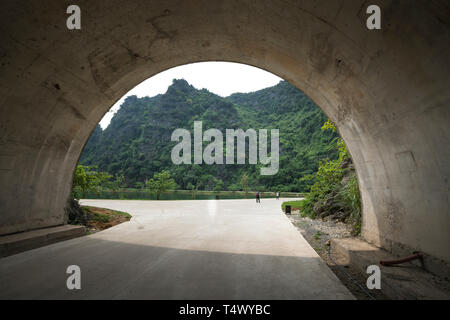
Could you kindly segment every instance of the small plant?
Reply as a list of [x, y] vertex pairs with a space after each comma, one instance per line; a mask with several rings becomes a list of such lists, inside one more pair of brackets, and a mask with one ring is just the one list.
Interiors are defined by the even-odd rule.
[[314, 238], [315, 240], [319, 240], [322, 234], [320, 231], [317, 231], [314, 236]]
[[111, 210], [111, 214], [115, 215], [122, 216], [129, 220], [129, 218], [130, 220], [132, 216], [128, 213], [114, 210]]

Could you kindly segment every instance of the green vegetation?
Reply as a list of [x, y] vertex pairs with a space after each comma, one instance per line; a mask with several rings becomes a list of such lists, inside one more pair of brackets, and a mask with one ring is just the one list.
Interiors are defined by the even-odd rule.
[[73, 198], [78, 199], [82, 198], [89, 192], [98, 192], [101, 184], [105, 182], [112, 177], [112, 176], [107, 173], [103, 172], [98, 172], [94, 170], [98, 168], [95, 166], [88, 166], [78, 165], [75, 171], [73, 178], [73, 183], [72, 194]]
[[100, 222], [105, 223], [110, 221], [110, 217], [109, 216], [104, 214], [98, 213], [94, 212], [96, 213], [93, 213], [93, 215], [92, 219], [98, 222]]
[[[111, 216], [121, 216], [129, 220], [132, 216], [128, 213], [120, 211], [108, 209], [99, 208], [87, 206], [82, 206], [81, 208], [90, 219], [91, 220], [103, 223], [109, 222], [111, 220]], [[108, 214], [103, 213], [98, 211], [106, 211]]]
[[[345, 221], [353, 225], [355, 233], [360, 233], [361, 217], [361, 203], [357, 179], [350, 156], [343, 141], [339, 136], [334, 125], [311, 100], [287, 82], [281, 81], [278, 85], [251, 93], [239, 93], [223, 98], [203, 89], [198, 91], [184, 80], [175, 80], [165, 94], [149, 98], [128, 97], [105, 130], [97, 127], [87, 143], [74, 176], [73, 194], [75, 198], [99, 196], [103, 198], [138, 199], [209, 199], [217, 196], [225, 198], [247, 198], [251, 189], [264, 192], [263, 197], [277, 191], [286, 192], [309, 192], [305, 200], [282, 203], [282, 209], [288, 204], [294, 209], [300, 209], [302, 215], [317, 218]], [[171, 151], [176, 142], [171, 142], [171, 133], [178, 128], [192, 130], [194, 121], [203, 121], [203, 130], [215, 128], [223, 132], [227, 129], [280, 129], [280, 168], [278, 174], [271, 176], [260, 176], [260, 165], [174, 165], [171, 160]]]
[[71, 203], [66, 210], [68, 210], [68, 223], [76, 225], [83, 225], [87, 228], [89, 233], [95, 232], [97, 231], [106, 229], [116, 225], [130, 220], [132, 216], [128, 213], [114, 210], [110, 209], [94, 207], [90, 206], [80, 206], [78, 201], [72, 200]]
[[347, 183], [341, 188], [339, 195], [342, 200], [344, 207], [349, 208], [350, 213], [348, 218], [348, 222], [352, 224], [354, 233], [358, 235], [361, 233], [361, 202], [360, 195], [359, 186], [356, 175], [353, 174], [349, 179]]
[[[221, 199], [247, 199], [249, 196], [254, 197], [255, 191], [249, 191], [247, 195], [244, 191], [215, 191], [193, 190], [169, 190], [165, 192], [161, 192], [160, 196], [160, 200], [186, 200], [195, 199], [199, 200], [214, 199], [218, 196]], [[96, 192], [88, 192], [84, 198], [87, 199], [112, 199], [135, 200], [156, 200], [156, 194], [145, 189], [127, 188], [122, 189], [116, 192], [104, 188]], [[287, 198], [297, 198], [303, 195], [300, 193], [295, 193], [283, 192], [280, 197]], [[275, 192], [264, 192], [262, 195], [263, 198], [275, 198]]]
[[152, 179], [148, 180], [146, 180], [145, 184], [147, 188], [150, 192], [154, 192], [156, 195], [156, 200], [159, 200], [160, 198], [161, 193], [174, 188], [176, 187], [176, 184], [174, 180], [170, 177], [170, 173], [165, 170], [160, 173], [155, 173]]
[[242, 189], [245, 193], [246, 198], [248, 198], [248, 178], [247, 174], [244, 173], [242, 176], [241, 181], [242, 185]]
[[[358, 182], [351, 158], [345, 145], [341, 138], [336, 138], [336, 147], [339, 153], [337, 160], [324, 160], [319, 163], [319, 167], [317, 173], [305, 178], [313, 181], [310, 191], [305, 200], [301, 202], [300, 207], [302, 214], [314, 218], [319, 217], [351, 223], [355, 234], [359, 234], [361, 230], [361, 203]], [[328, 120], [321, 129], [328, 130], [336, 131], [335, 125]]]
[[[99, 211], [106, 211], [109, 215], [116, 216], [121, 216], [127, 219], [131, 219], [132, 216], [128, 213], [116, 210], [101, 208], [94, 207], [90, 206], [82, 206], [81, 208], [87, 213], [91, 213], [96, 215], [101, 220], [105, 220], [105, 222], [109, 221], [109, 216], [106, 214], [99, 213]], [[104, 218], [102, 217], [108, 217], [108, 221]], [[98, 220], [95, 217], [94, 220]]]
[[285, 211], [286, 205], [290, 205], [291, 206], [291, 210], [299, 210], [301, 208], [302, 204], [305, 200], [295, 200], [293, 201], [286, 201], [282, 203], [282, 210]]
[[[219, 191], [226, 190], [234, 191], [247, 190], [293, 192], [306, 192], [312, 184], [311, 180], [300, 178], [316, 173], [320, 159], [337, 159], [338, 153], [334, 147], [334, 139], [339, 136], [333, 131], [322, 131], [321, 126], [327, 119], [321, 110], [300, 91], [283, 80], [278, 85], [251, 93], [239, 93], [223, 98], [203, 89], [199, 91], [183, 80], [174, 80], [166, 93], [150, 98], [127, 97], [107, 128], [103, 130], [98, 126], [91, 136], [81, 156], [80, 163], [88, 166], [97, 165], [99, 171], [108, 172], [121, 184], [115, 189], [132, 188], [142, 189], [146, 181], [156, 173], [168, 171], [179, 189], [190, 190], [193, 196], [197, 190]], [[223, 132], [227, 129], [269, 129], [276, 128], [280, 130], [280, 170], [275, 176], [260, 176], [260, 165], [174, 165], [171, 161], [171, 151], [176, 142], [171, 141], [171, 133], [177, 128], [184, 128], [192, 131], [193, 122], [198, 120], [203, 122], [203, 129], [216, 128]]]

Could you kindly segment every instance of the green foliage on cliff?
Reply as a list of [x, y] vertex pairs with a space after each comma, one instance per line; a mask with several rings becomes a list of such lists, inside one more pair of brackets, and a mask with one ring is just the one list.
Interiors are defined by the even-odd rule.
[[[319, 216], [322, 218], [331, 217], [335, 220], [351, 223], [355, 234], [359, 234], [361, 230], [361, 202], [358, 182], [351, 158], [346, 146], [342, 138], [336, 138], [335, 141], [338, 152], [338, 159], [332, 160], [324, 160], [320, 162], [317, 173], [306, 178], [314, 182], [306, 199], [301, 202], [300, 208], [303, 215], [315, 218]], [[330, 130], [336, 132], [336, 127], [329, 119], [322, 127], [323, 131]]]

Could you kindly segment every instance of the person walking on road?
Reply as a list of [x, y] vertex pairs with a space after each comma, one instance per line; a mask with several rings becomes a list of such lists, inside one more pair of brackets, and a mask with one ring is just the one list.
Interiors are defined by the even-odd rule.
[[276, 192], [276, 200], [279, 200], [280, 194], [280, 192]]
[[260, 203], [260, 194], [258, 191], [256, 194], [256, 203]]

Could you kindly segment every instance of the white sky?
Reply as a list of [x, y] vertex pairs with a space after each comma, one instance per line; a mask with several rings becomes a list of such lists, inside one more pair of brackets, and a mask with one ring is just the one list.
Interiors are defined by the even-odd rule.
[[211, 92], [224, 97], [236, 92], [251, 92], [275, 85], [282, 79], [268, 72], [258, 68], [236, 63], [224, 62], [200, 62], [176, 67], [160, 73], [144, 81], [135, 87], [126, 94], [115, 104], [111, 108], [105, 115], [100, 122], [102, 129], [107, 127], [113, 115], [119, 108], [127, 96], [134, 95], [141, 97], [148, 96], [152, 97], [156, 95], [165, 93], [171, 84], [173, 79], [184, 79], [190, 84], [199, 89], [205, 88]]

